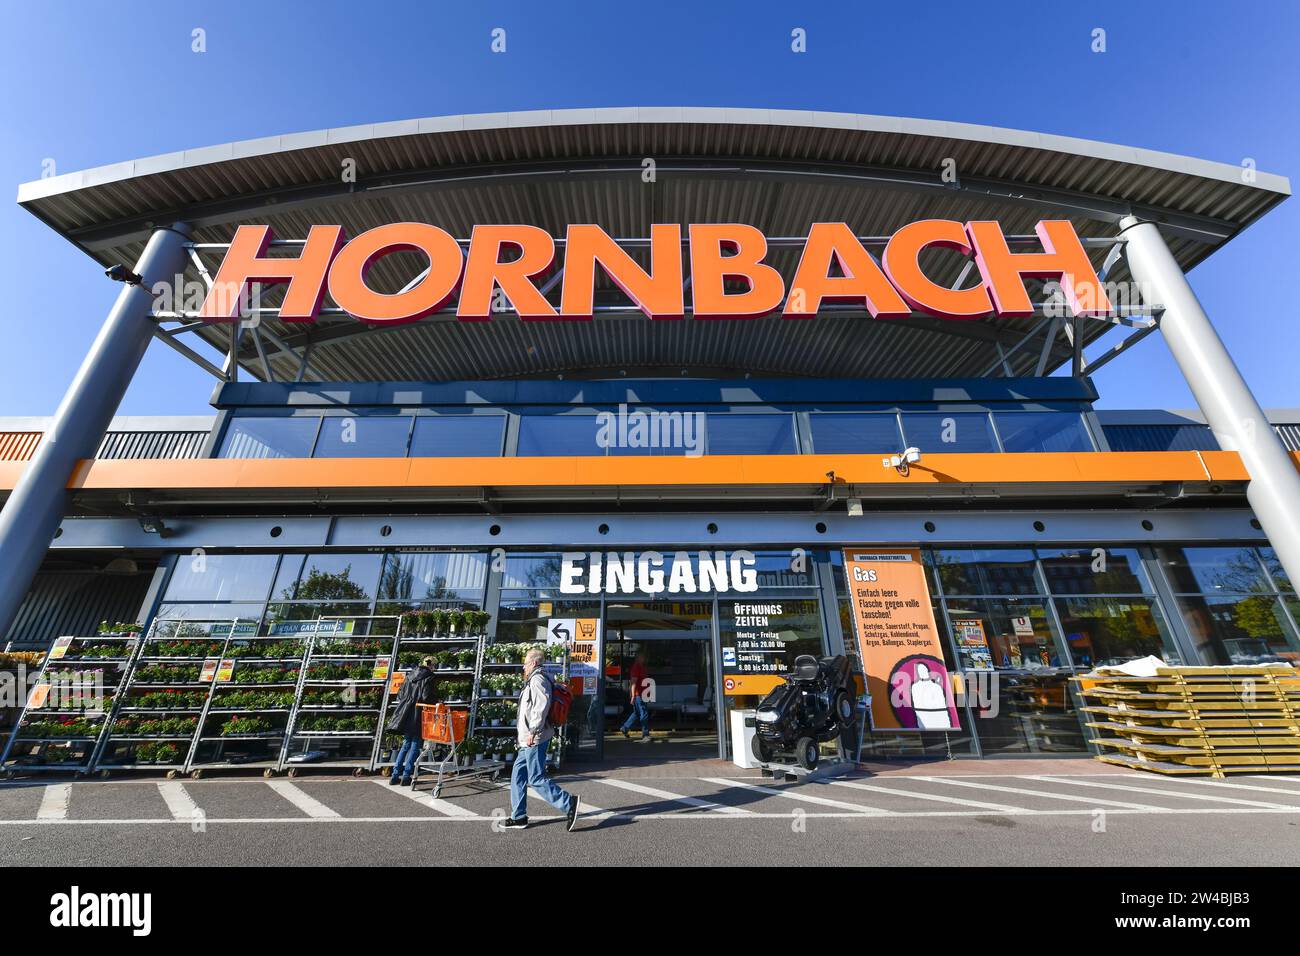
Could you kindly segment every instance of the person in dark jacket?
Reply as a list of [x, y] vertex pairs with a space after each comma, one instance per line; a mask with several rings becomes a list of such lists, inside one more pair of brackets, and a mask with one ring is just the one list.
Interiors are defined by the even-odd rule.
[[434, 658], [427, 656], [407, 676], [398, 694], [387, 729], [400, 734], [404, 738], [393, 764], [390, 785], [409, 785], [417, 758], [423, 746], [421, 734], [421, 716], [417, 704], [435, 703], [433, 672]]

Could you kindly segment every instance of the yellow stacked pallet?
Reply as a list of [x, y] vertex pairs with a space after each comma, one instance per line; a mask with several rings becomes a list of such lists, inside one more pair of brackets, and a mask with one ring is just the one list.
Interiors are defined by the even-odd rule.
[[1209, 774], [1219, 778], [1231, 773], [1300, 772], [1300, 673], [1288, 666], [1271, 665], [1252, 667], [1171, 667], [1158, 669], [1154, 677], [1133, 677], [1116, 674], [1076, 678], [1082, 695], [1095, 703], [1081, 709], [1092, 718], [1088, 723], [1101, 761], [1165, 774]]

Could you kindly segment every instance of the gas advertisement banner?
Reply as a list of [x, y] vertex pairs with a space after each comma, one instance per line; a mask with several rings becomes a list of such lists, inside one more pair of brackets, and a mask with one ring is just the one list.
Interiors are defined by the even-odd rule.
[[960, 725], [942, 644], [935, 621], [919, 549], [878, 549], [866, 546], [844, 550], [844, 565], [850, 592], [855, 632], [871, 698], [872, 729], [879, 730], [956, 730]]

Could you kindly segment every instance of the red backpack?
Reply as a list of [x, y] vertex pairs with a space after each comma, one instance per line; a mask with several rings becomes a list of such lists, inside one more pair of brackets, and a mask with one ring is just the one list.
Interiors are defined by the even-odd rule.
[[558, 683], [547, 675], [551, 685], [551, 700], [548, 715], [548, 724], [553, 728], [562, 728], [566, 725], [572, 700], [572, 692], [566, 684]]

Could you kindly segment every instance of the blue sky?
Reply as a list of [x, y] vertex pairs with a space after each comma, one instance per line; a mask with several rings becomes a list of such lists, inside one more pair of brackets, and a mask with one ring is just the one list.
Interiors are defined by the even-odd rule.
[[[62, 172], [170, 151], [293, 131], [441, 114], [586, 106], [693, 105], [822, 109], [975, 122], [1104, 140], [1238, 164], [1249, 157], [1260, 169], [1300, 179], [1299, 67], [1300, 3], [1241, 6], [1204, 2], [945, 3], [597, 2], [290, 2], [4, 2], [0, 49], [0, 177], [14, 197], [18, 183], [38, 178], [47, 159]], [[0, 415], [51, 414], [118, 290], [92, 262], [11, 202], [0, 208], [0, 254], [13, 288], [0, 355]], [[1278, 306], [1295, 271], [1291, 241], [1300, 229], [1300, 200], [1289, 201], [1191, 274], [1193, 283], [1259, 400], [1268, 407], [1300, 407], [1294, 375], [1294, 315]], [[1097, 375], [1106, 407], [1192, 407], [1191, 397], [1163, 342], [1155, 335]], [[125, 414], [206, 413], [213, 381], [177, 355], [155, 343], [119, 412]], [[797, 26], [807, 31], [807, 53], [791, 53], [790, 33]], [[490, 52], [491, 30], [506, 29], [507, 53]], [[206, 30], [207, 53], [191, 52], [191, 30]], [[1107, 52], [1091, 52], [1092, 30], [1106, 30]]]

